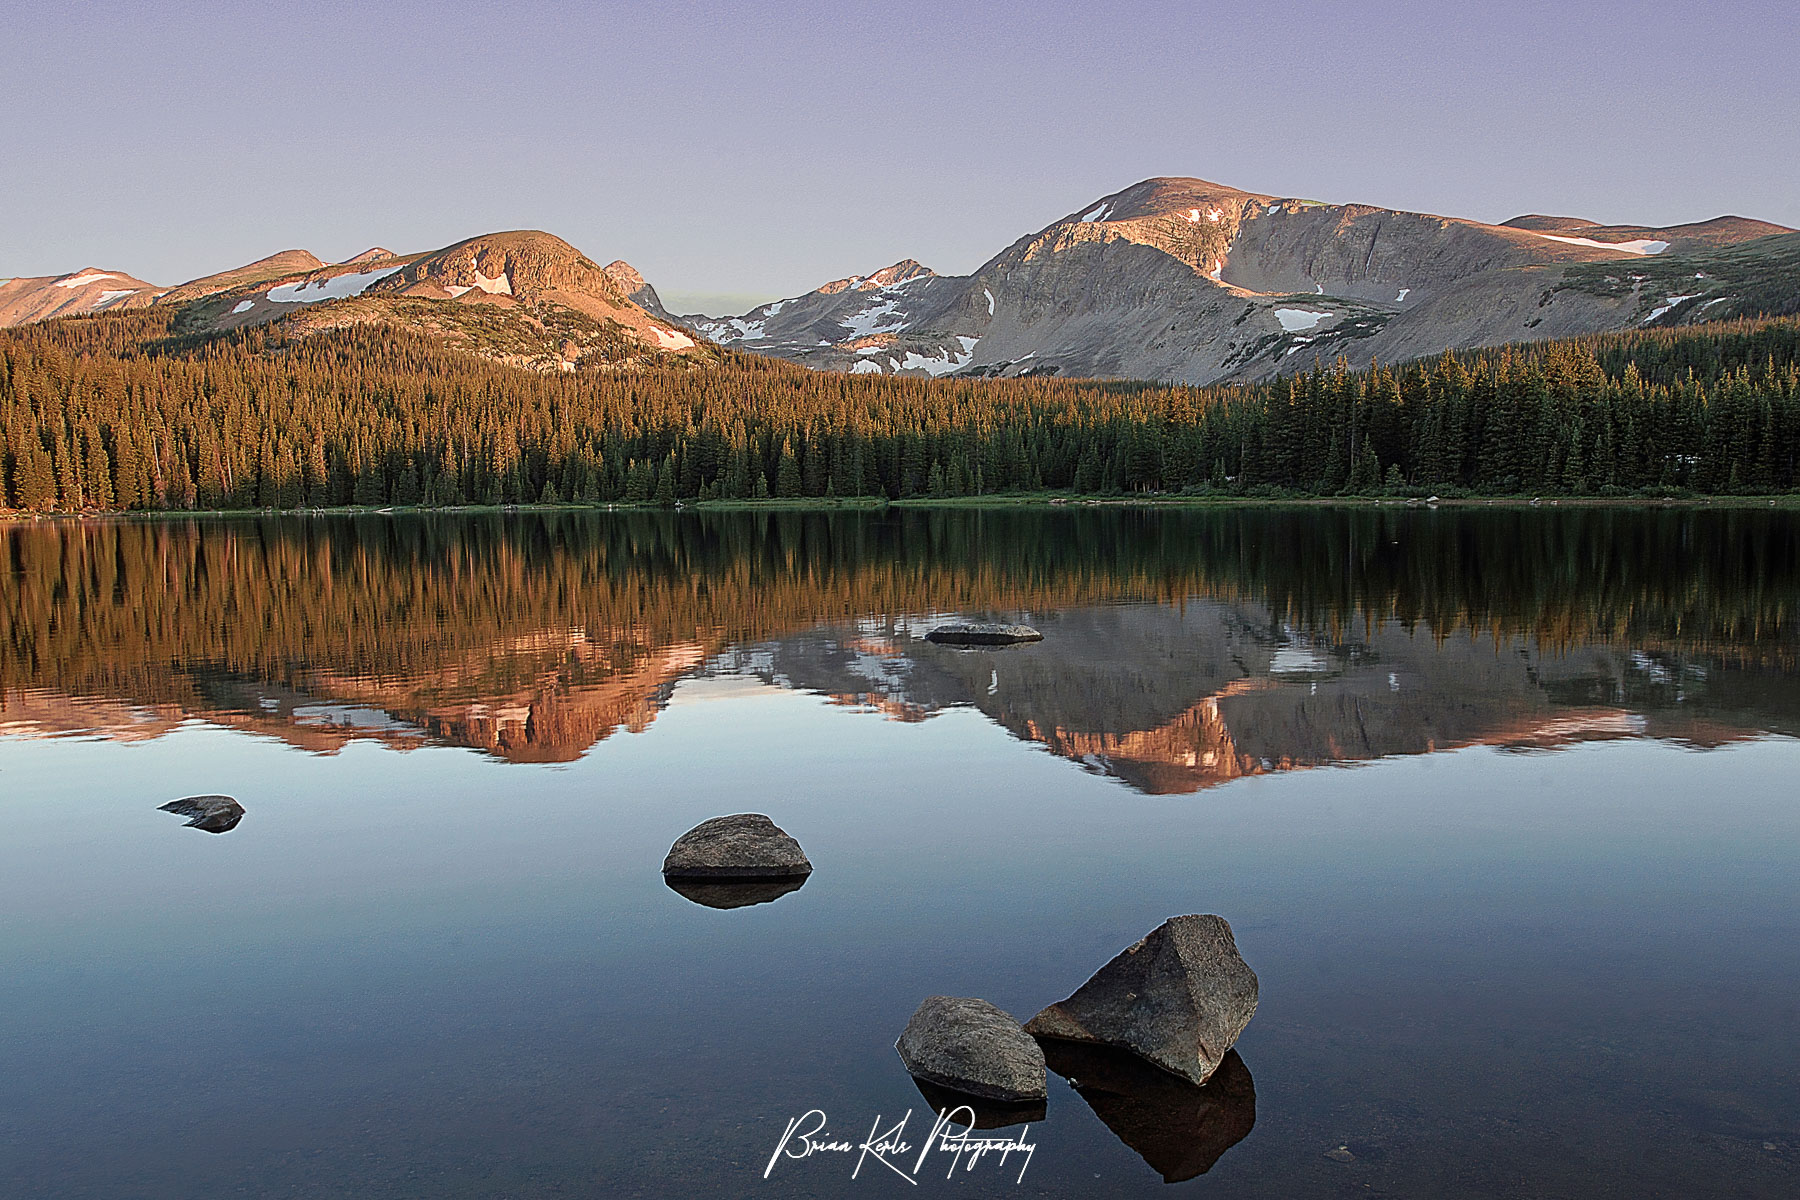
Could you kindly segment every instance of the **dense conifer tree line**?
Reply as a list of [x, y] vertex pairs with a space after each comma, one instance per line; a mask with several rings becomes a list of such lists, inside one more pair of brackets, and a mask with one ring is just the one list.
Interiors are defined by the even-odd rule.
[[819, 374], [775, 360], [732, 354], [721, 368], [539, 375], [453, 352], [423, 334], [372, 324], [291, 339], [277, 326], [203, 339], [172, 337], [171, 315], [155, 309], [35, 324], [0, 335], [0, 476], [5, 506], [36, 511], [221, 509], [785, 498], [962, 496], [1053, 489], [1100, 495], [1150, 491], [1317, 495], [1484, 494], [1612, 495], [1654, 490], [1761, 495], [1800, 487], [1800, 322], [1746, 322], [1598, 337], [1354, 371], [1339, 362], [1265, 384], [1201, 389], [1054, 379], [923, 380]]

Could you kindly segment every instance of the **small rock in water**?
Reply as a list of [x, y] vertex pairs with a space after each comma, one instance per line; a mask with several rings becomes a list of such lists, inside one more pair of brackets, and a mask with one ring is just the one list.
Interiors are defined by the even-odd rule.
[[980, 623], [959, 622], [938, 626], [926, 634], [926, 639], [935, 643], [957, 646], [986, 646], [1007, 645], [1042, 640], [1043, 635], [1032, 627], [1016, 624]]
[[737, 814], [707, 820], [677, 839], [665, 859], [662, 872], [668, 878], [722, 880], [779, 879], [810, 875], [812, 866], [798, 843], [763, 814]]
[[1215, 915], [1190, 915], [1171, 918], [1106, 964], [1068, 998], [1041, 1011], [1024, 1028], [1035, 1036], [1111, 1045], [1132, 1051], [1162, 1068], [1200, 1085], [1206, 1082], [1254, 1014], [1258, 996], [1258, 979], [1239, 954], [1228, 922]]
[[231, 797], [222, 795], [200, 795], [181, 799], [159, 806], [159, 810], [190, 818], [185, 826], [213, 833], [223, 833], [235, 828], [245, 814], [243, 807]]
[[903, 1064], [916, 1079], [982, 1099], [1013, 1103], [1044, 1099], [1048, 1096], [1044, 1052], [1011, 1015], [982, 999], [932, 996], [921, 1002], [895, 1045]]

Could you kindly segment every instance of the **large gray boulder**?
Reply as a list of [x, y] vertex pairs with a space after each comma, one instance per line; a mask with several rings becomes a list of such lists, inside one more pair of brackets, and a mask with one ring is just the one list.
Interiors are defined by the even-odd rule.
[[957, 646], [998, 646], [1043, 640], [1041, 632], [1029, 626], [1013, 624], [958, 622], [937, 626], [926, 634], [926, 639], [935, 643]]
[[231, 797], [222, 795], [200, 795], [181, 799], [159, 806], [159, 810], [188, 818], [185, 826], [216, 834], [227, 832], [236, 827], [246, 813], [243, 807]]
[[678, 838], [665, 858], [663, 873], [667, 878], [723, 880], [734, 879], [782, 879], [811, 874], [812, 866], [798, 843], [763, 814], [738, 814], [709, 819]]
[[895, 1045], [901, 1060], [915, 1079], [978, 1098], [1011, 1103], [1045, 1099], [1048, 1095], [1044, 1051], [1012, 1016], [983, 999], [930, 996], [920, 1004]]
[[1110, 1045], [1130, 1050], [1154, 1064], [1200, 1085], [1212, 1075], [1254, 1014], [1258, 996], [1258, 978], [1240, 956], [1228, 922], [1211, 914], [1173, 917], [1105, 965], [1070, 997], [1039, 1012], [1024, 1028], [1034, 1036]]

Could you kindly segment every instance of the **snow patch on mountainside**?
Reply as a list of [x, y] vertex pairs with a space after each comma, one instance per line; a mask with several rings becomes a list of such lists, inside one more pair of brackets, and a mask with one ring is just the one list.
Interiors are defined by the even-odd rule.
[[496, 278], [491, 279], [483, 275], [477, 267], [475, 272], [476, 281], [475, 286], [489, 294], [504, 294], [511, 295], [513, 291], [509, 276], [504, 272]]
[[884, 319], [897, 315], [898, 301], [889, 300], [880, 304], [874, 305], [841, 320], [840, 324], [853, 337], [863, 337], [900, 331], [905, 328], [906, 318], [902, 316], [891, 325], [883, 325]]
[[254, 306], [254, 301], [247, 299], [237, 303], [231, 311], [231, 315], [239, 315], [248, 311]]
[[910, 350], [897, 369], [905, 370], [922, 369], [932, 376], [944, 375], [968, 366], [973, 358], [973, 349], [980, 339], [966, 336], [959, 336], [957, 340], [963, 347], [960, 355], [946, 348], [939, 355], [927, 357]]
[[1657, 255], [1668, 249], [1669, 243], [1665, 241], [1643, 239], [1621, 242], [1603, 242], [1591, 239], [1540, 233], [1536, 236], [1572, 245], [1620, 251], [1637, 255]]
[[97, 272], [88, 272], [66, 279], [58, 281], [55, 286], [70, 289], [87, 285], [101, 280], [118, 278], [117, 274]]
[[1698, 294], [1683, 295], [1667, 297], [1663, 305], [1653, 310], [1641, 323], [1647, 324], [1662, 316], [1680, 304], [1695, 298]]
[[317, 281], [303, 281], [281, 285], [269, 289], [265, 294], [270, 301], [281, 303], [312, 303], [361, 295], [370, 285], [402, 268], [396, 266], [382, 270], [362, 273], [348, 273]]
[[[765, 320], [750, 321], [743, 318], [731, 318], [726, 320], [700, 322], [695, 325], [700, 331], [717, 343], [722, 344], [738, 341], [754, 341], [766, 338]], [[769, 315], [773, 315], [772, 308]]]
[[1284, 330], [1291, 332], [1313, 329], [1323, 320], [1334, 315], [1328, 311], [1317, 311], [1283, 308], [1274, 309], [1274, 314]]

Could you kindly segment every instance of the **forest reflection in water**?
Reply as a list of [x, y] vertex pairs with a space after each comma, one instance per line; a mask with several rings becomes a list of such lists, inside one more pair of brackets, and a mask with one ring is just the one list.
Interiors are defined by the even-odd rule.
[[[0, 734], [147, 740], [196, 718], [329, 754], [356, 740], [465, 746], [514, 762], [570, 762], [613, 733], [649, 729], [680, 679], [739, 674], [915, 722], [951, 708], [975, 708], [1020, 738], [1149, 793], [1185, 793], [1245, 775], [1478, 744], [1541, 750], [1599, 738], [1653, 737], [1706, 747], [1799, 728], [1800, 521], [1787, 512], [1750, 510], [1290, 509], [1159, 510], [1085, 509], [859, 513], [410, 515], [242, 520], [47, 522], [3, 526], [5, 642], [0, 642]], [[952, 615], [1027, 620], [1047, 635], [1034, 645], [973, 653], [927, 643], [924, 633]]]

